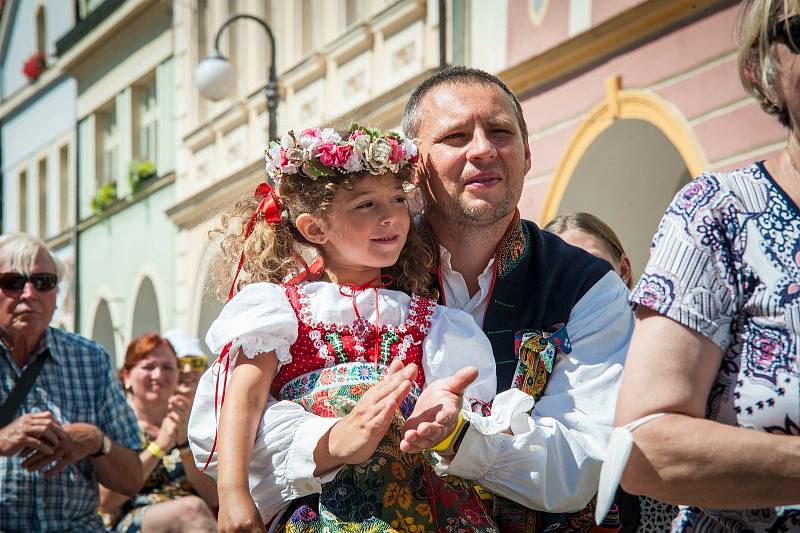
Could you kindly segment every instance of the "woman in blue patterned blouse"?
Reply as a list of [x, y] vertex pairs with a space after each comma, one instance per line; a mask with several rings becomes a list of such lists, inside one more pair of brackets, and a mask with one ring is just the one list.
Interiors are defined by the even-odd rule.
[[631, 298], [637, 309], [637, 324], [630, 348], [617, 410], [618, 426], [654, 413], [667, 413], [634, 430], [635, 445], [621, 483], [627, 491], [685, 505], [672, 525], [676, 531], [800, 531], [800, 348], [800, 90], [800, 2], [785, 0], [747, 0], [741, 5], [739, 66], [742, 82], [766, 112], [776, 116], [788, 130], [788, 144], [773, 157], [731, 172], [704, 174], [684, 187], [669, 206], [653, 240], [650, 260]]

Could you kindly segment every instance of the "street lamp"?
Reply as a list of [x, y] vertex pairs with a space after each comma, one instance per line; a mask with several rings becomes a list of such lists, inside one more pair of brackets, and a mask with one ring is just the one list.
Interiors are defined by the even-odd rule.
[[268, 134], [269, 140], [274, 140], [277, 136], [276, 112], [278, 105], [278, 87], [276, 71], [276, 59], [275, 40], [271, 29], [263, 19], [252, 15], [244, 14], [236, 14], [225, 21], [219, 29], [215, 38], [214, 54], [202, 60], [195, 69], [194, 78], [200, 93], [205, 97], [215, 101], [232, 95], [235, 86], [236, 74], [235, 68], [231, 62], [220, 53], [220, 41], [223, 31], [231, 24], [239, 19], [247, 19], [257, 22], [266, 32], [271, 46], [271, 56], [268, 74], [268, 81], [265, 88], [268, 117]]

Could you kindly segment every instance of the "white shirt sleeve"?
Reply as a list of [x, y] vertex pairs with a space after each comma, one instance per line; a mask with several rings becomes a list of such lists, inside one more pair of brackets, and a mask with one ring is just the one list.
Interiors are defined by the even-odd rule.
[[[465, 413], [471, 423], [457, 454], [450, 463], [444, 462], [438, 467], [441, 472], [476, 480], [486, 489], [534, 509], [552, 512], [569, 512], [582, 509], [597, 491], [600, 469], [613, 425], [616, 398], [624, 361], [633, 328], [633, 316], [627, 302], [628, 290], [614, 272], [610, 272], [585, 294], [572, 310], [567, 329], [573, 349], [570, 354], [559, 354], [544, 395], [535, 405], [532, 397], [517, 390], [510, 390], [498, 395], [494, 402], [491, 417], [482, 418], [474, 413]], [[514, 435], [502, 433], [511, 426]], [[533, 406], [532, 416], [527, 414]]]
[[490, 402], [496, 394], [496, 377], [495, 362], [490, 341], [471, 316], [462, 311], [437, 305], [433, 315], [430, 330], [423, 342], [423, 368], [426, 384], [438, 379], [452, 376], [459, 370], [467, 366], [475, 366], [479, 372], [478, 378], [465, 390], [464, 401], [467, 409], [471, 411], [476, 399], [484, 403]]
[[231, 300], [224, 306], [219, 316], [212, 324], [206, 336], [206, 343], [213, 352], [219, 354], [227, 343], [232, 342], [230, 353], [237, 354], [239, 347], [249, 359], [260, 353], [275, 351], [279, 366], [291, 362], [290, 346], [296, 341], [298, 333], [298, 325], [295, 312], [288, 300], [282, 286], [268, 283], [254, 283], [246, 286]]

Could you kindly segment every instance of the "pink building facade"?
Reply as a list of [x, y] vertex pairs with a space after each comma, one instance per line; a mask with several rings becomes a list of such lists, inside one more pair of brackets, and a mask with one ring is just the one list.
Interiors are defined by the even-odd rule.
[[686, 0], [509, 0], [508, 11], [507, 65], [511, 65], [499, 74], [520, 98], [529, 130], [533, 164], [525, 185], [521, 206], [522, 216], [544, 224], [557, 214], [586, 210], [603, 218], [618, 232], [638, 274], [647, 260], [649, 243], [667, 204], [686, 182], [703, 172], [732, 169], [770, 156], [786, 143], [787, 131], [744, 92], [738, 77], [735, 32], [738, 2], [727, 0], [690, 1]]

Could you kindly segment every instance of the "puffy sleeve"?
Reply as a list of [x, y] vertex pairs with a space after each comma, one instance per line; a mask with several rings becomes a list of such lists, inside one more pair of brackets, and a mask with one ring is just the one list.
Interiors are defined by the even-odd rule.
[[470, 411], [481, 403], [485, 404], [492, 401], [496, 393], [496, 384], [495, 361], [489, 340], [470, 315], [462, 311], [442, 306], [437, 306], [432, 317], [431, 328], [423, 343], [423, 368], [427, 384], [440, 378], [453, 376], [458, 370], [467, 366], [475, 366], [479, 372], [478, 378], [465, 390], [464, 401]]
[[260, 353], [275, 351], [279, 365], [291, 362], [290, 347], [297, 339], [298, 327], [296, 315], [286, 296], [283, 286], [267, 283], [254, 283], [247, 286], [225, 305], [219, 316], [213, 323], [206, 336], [206, 343], [213, 353], [219, 354], [228, 342], [232, 343], [230, 354], [237, 354], [240, 347], [246, 357], [251, 358]]
[[651, 309], [703, 335], [724, 351], [728, 348], [731, 338], [731, 324], [741, 304], [738, 282], [741, 277], [740, 251], [733, 248], [734, 234], [738, 223], [735, 216], [735, 196], [716, 175], [707, 174], [695, 179], [678, 192], [661, 221], [652, 243], [650, 259], [631, 297], [631, 302]]

